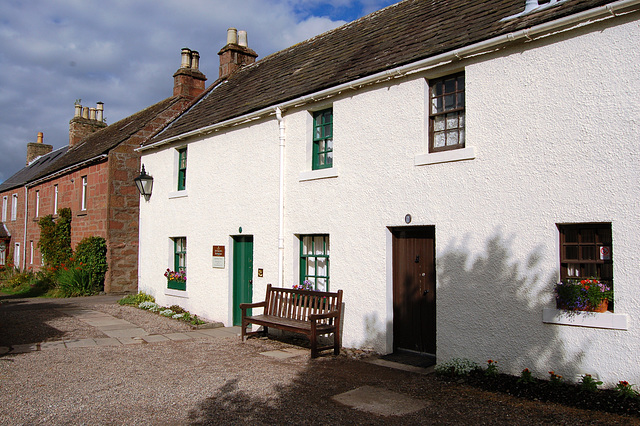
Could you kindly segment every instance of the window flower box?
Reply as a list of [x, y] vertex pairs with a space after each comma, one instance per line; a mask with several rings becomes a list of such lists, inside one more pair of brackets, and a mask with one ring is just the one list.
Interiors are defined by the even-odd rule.
[[613, 291], [610, 284], [602, 282], [597, 279], [585, 279], [581, 280], [575, 279], [567, 279], [556, 284], [555, 289], [557, 308], [567, 311], [574, 312], [578, 311], [601, 312], [607, 312], [609, 303], [613, 301]]
[[186, 271], [182, 270], [176, 271], [172, 271], [168, 268], [164, 274], [167, 279], [167, 287], [170, 289], [186, 291]]

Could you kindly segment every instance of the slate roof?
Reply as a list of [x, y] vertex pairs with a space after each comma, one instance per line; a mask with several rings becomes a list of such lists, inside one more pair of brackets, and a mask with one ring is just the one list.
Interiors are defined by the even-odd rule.
[[176, 97], [170, 97], [89, 135], [76, 145], [72, 147], [66, 146], [41, 157], [6, 180], [0, 186], [0, 191], [4, 191], [18, 187], [53, 174], [66, 168], [74, 166], [97, 157], [110, 151], [139, 131], [165, 111], [172, 108], [176, 103], [184, 102], [184, 98]]
[[271, 55], [237, 71], [225, 81], [214, 83], [200, 101], [147, 143], [147, 145], [192, 131], [347, 82], [512, 32], [613, 2], [615, 0], [568, 0], [552, 7], [504, 22], [501, 19], [524, 11], [525, 0], [406, 0]]

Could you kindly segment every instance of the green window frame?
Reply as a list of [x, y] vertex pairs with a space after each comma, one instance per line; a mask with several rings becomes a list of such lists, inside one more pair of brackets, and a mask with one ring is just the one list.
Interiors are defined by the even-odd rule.
[[432, 80], [429, 83], [429, 152], [435, 152], [465, 148], [465, 72], [455, 74]]
[[331, 168], [333, 164], [333, 112], [331, 108], [319, 111], [313, 113], [313, 161], [312, 170]]
[[187, 147], [178, 149], [178, 175], [177, 190], [185, 190], [186, 186], [187, 157]]
[[[174, 247], [174, 271], [186, 271], [186, 266], [187, 244], [186, 237], [177, 237], [173, 239]], [[186, 290], [186, 281], [168, 280], [168, 288], [178, 290]]]
[[311, 282], [315, 290], [324, 291], [329, 291], [329, 273], [330, 269], [329, 256], [329, 234], [314, 234], [310, 235], [300, 235], [300, 285], [307, 279]]

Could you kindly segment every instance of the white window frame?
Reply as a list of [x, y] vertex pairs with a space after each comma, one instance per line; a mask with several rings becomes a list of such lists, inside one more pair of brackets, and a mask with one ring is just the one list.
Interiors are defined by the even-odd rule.
[[86, 211], [87, 209], [87, 176], [83, 176], [81, 179], [82, 181], [82, 185], [81, 204], [81, 211]]
[[53, 211], [53, 215], [56, 215], [58, 210], [58, 186], [56, 183], [54, 186], [54, 194]]
[[20, 243], [18, 242], [16, 242], [14, 246], [14, 266], [19, 268], [20, 264]]
[[18, 194], [16, 193], [17, 194], [12, 194], [12, 198], [11, 215], [11, 221], [16, 221], [17, 219], [17, 214]]
[[5, 242], [3, 241], [4, 242], [0, 242], [2, 249], [0, 249], [0, 266], [2, 266], [6, 265], [6, 258], [7, 246]]
[[6, 222], [7, 220], [7, 216], [8, 200], [8, 196], [3, 196], [2, 213], [2, 222]]
[[33, 253], [34, 249], [34, 245], [33, 241], [30, 241], [30, 264], [33, 265], [34, 254]]
[[36, 190], [36, 196], [35, 217], [38, 218], [39, 216], [40, 196], [40, 191], [38, 190]]

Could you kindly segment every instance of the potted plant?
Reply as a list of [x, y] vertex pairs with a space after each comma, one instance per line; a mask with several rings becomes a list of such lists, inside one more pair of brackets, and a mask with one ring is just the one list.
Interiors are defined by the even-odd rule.
[[186, 290], [186, 271], [184, 270], [172, 271], [168, 268], [164, 274], [167, 279], [168, 287], [169, 289], [182, 290]]
[[579, 311], [606, 312], [608, 308], [608, 303], [613, 301], [613, 292], [610, 285], [597, 279], [592, 278], [583, 280], [575, 279], [569, 279], [560, 281], [555, 287], [556, 302], [559, 309], [570, 311]]

